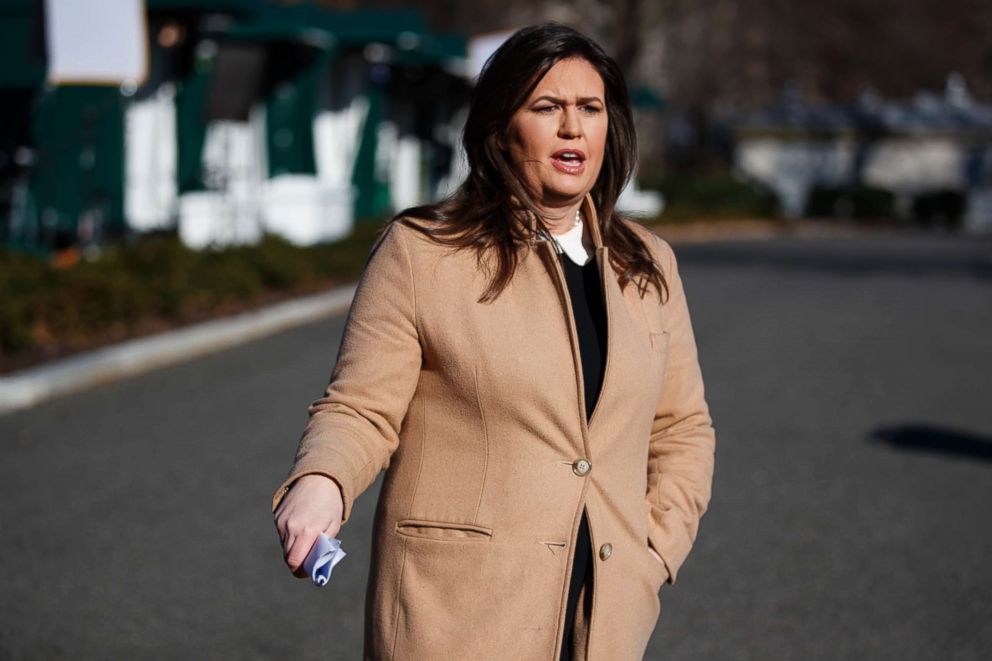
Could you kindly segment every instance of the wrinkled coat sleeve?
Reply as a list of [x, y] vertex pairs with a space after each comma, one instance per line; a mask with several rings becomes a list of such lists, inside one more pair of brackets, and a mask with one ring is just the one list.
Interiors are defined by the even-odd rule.
[[668, 583], [674, 584], [679, 569], [686, 558], [696, 537], [700, 520], [707, 508], [711, 494], [715, 452], [715, 433], [704, 393], [704, 386], [686, 298], [674, 253], [669, 245], [658, 237], [661, 247], [662, 263], [670, 294], [663, 305], [664, 329], [669, 333], [666, 371], [662, 391], [652, 424], [649, 451], [646, 502], [649, 516], [648, 541], [665, 562], [669, 574]]
[[415, 290], [405, 228], [395, 221], [386, 230], [372, 249], [351, 304], [336, 362], [324, 394], [307, 407], [309, 418], [297, 448], [294, 465], [272, 499], [273, 513], [292, 482], [306, 474], [323, 474], [335, 480], [341, 487], [344, 507], [343, 523], [349, 519], [354, 501], [376, 478], [381, 470], [388, 468], [391, 455], [398, 446], [401, 425], [418, 381], [422, 358], [416, 320]]

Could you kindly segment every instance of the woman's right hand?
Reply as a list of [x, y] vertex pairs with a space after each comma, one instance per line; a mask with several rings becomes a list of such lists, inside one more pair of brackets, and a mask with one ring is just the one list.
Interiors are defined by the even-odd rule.
[[342, 524], [343, 508], [342, 495], [338, 483], [323, 474], [307, 474], [295, 480], [289, 490], [283, 497], [274, 513], [276, 527], [283, 546], [285, 560], [293, 575], [299, 578], [307, 578], [302, 565], [320, 533], [324, 532], [328, 537], [336, 537]]

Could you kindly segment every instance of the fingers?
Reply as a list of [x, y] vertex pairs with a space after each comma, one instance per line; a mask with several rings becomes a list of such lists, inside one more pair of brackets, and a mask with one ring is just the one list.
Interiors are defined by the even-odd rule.
[[306, 557], [314, 545], [318, 536], [319, 531], [313, 528], [307, 528], [293, 539], [290, 549], [286, 557], [286, 561], [291, 570], [295, 571], [300, 568]]
[[290, 529], [294, 527], [278, 519], [275, 523], [282, 545], [285, 562], [293, 573], [297, 575], [302, 571], [302, 564], [317, 538], [318, 532], [315, 528], [305, 527], [295, 533]]

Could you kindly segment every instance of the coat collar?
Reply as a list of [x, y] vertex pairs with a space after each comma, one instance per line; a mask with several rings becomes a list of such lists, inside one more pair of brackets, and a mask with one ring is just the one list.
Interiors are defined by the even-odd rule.
[[588, 224], [590, 229], [590, 233], [594, 246], [597, 251], [604, 246], [600, 232], [600, 228], [597, 210], [593, 199], [591, 193], [586, 193], [583, 202], [583, 217]]

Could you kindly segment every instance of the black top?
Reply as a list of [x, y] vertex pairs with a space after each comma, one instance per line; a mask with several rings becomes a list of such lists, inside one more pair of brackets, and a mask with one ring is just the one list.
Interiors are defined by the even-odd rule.
[[583, 374], [586, 412], [586, 420], [590, 419], [602, 384], [607, 348], [607, 320], [596, 257], [591, 259], [584, 265], [578, 265], [565, 254], [560, 252], [559, 259], [562, 265], [572, 304], [572, 309], [580, 346], [580, 352]]
[[[558, 255], [563, 269], [572, 305], [573, 315], [578, 336], [583, 375], [586, 419], [590, 419], [600, 392], [604, 374], [607, 349], [607, 320], [597, 261], [594, 257], [584, 265], [578, 265], [563, 252]], [[586, 584], [585, 608], [587, 621], [591, 603], [592, 591], [591, 542], [585, 510], [583, 512], [574, 551], [573, 564], [560, 659], [564, 661], [571, 661], [570, 637], [574, 626], [575, 612], [578, 606], [578, 593], [584, 580]]]

